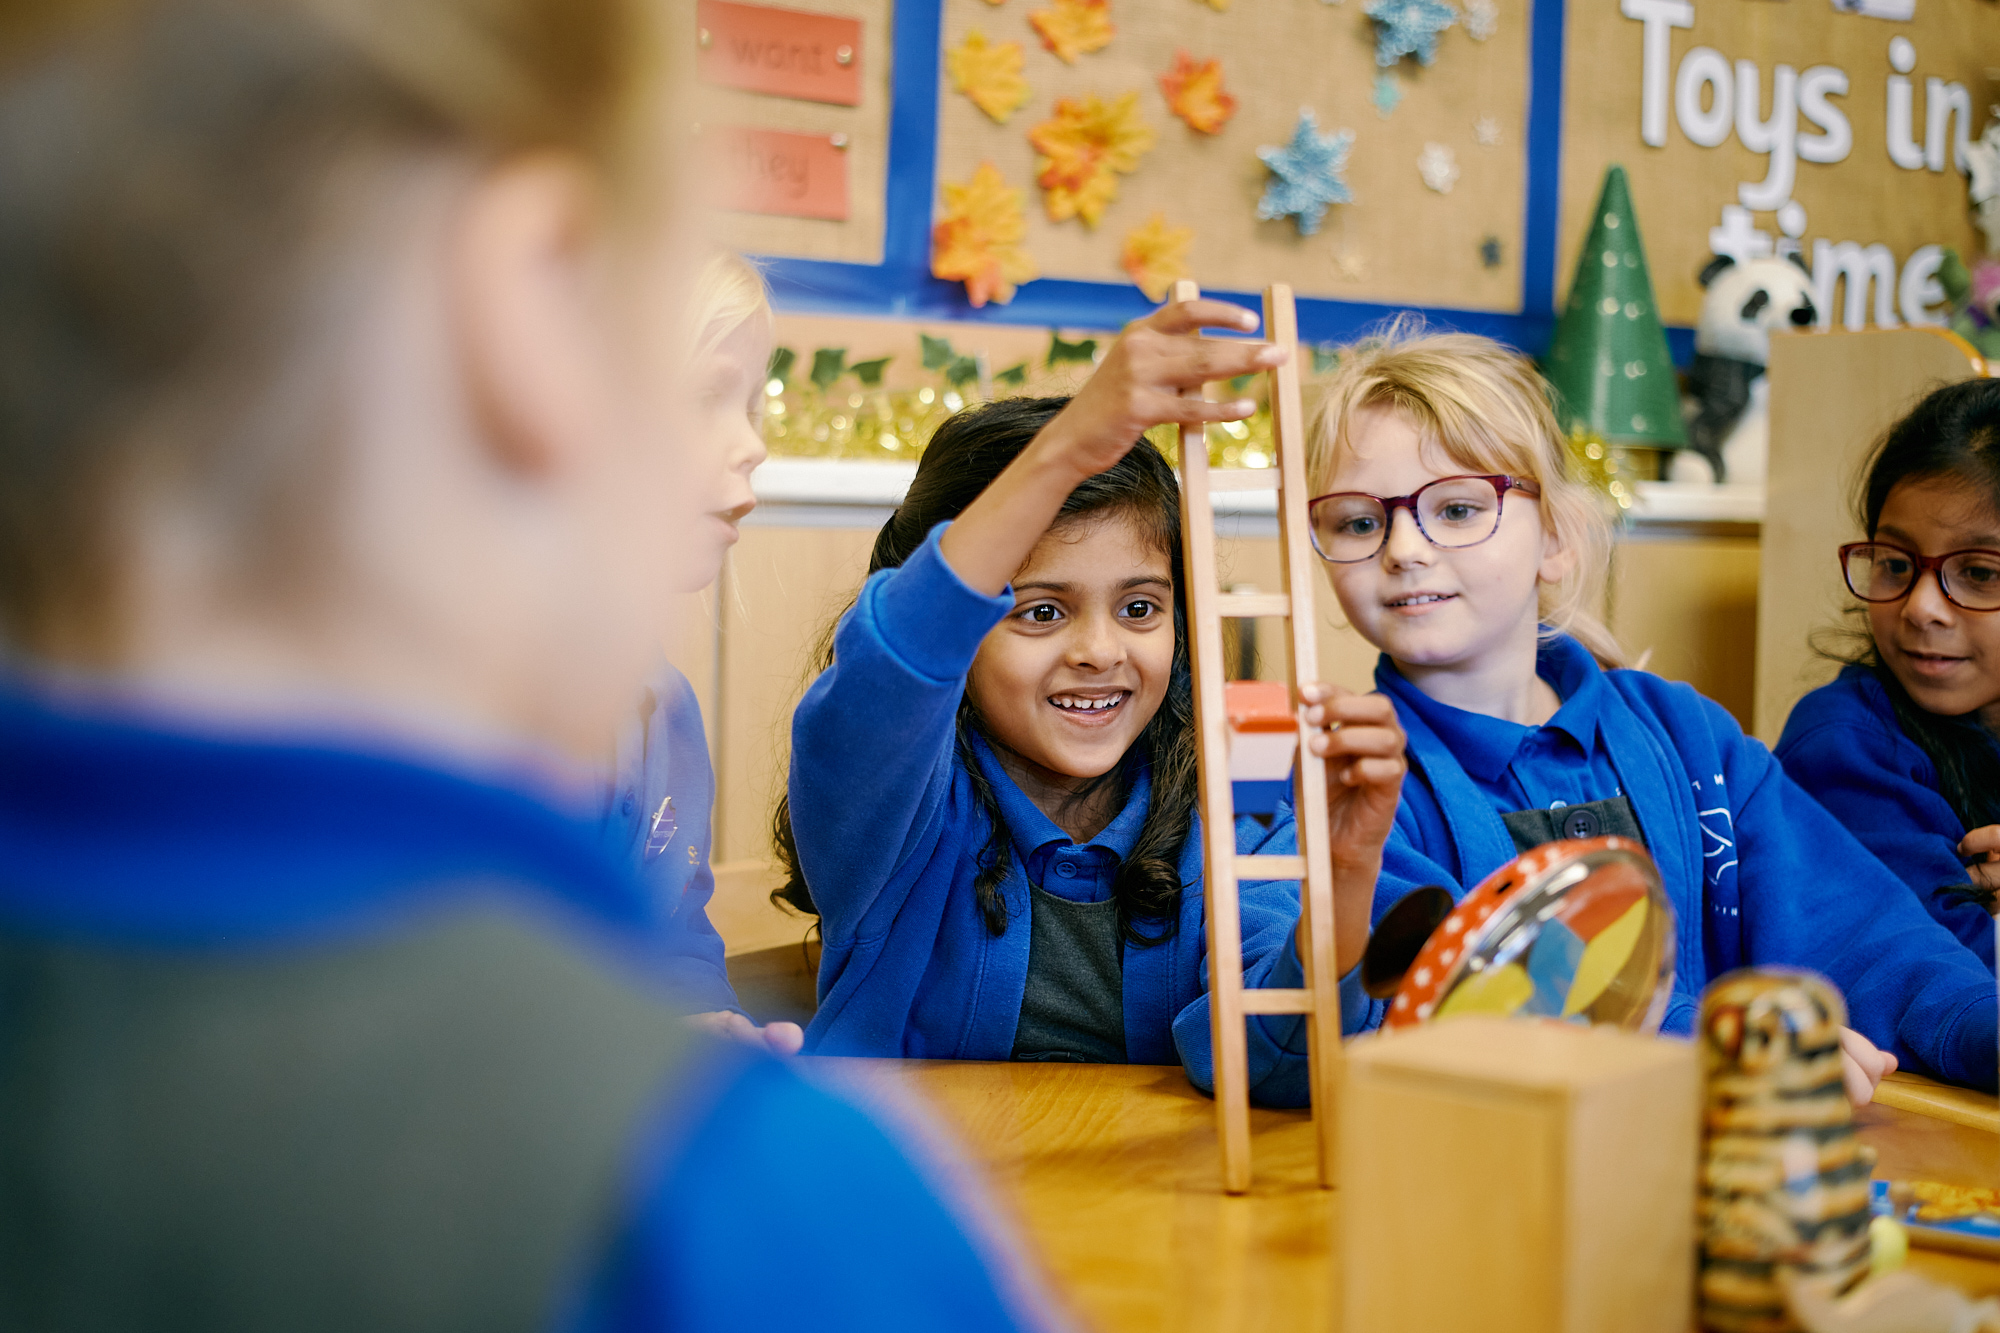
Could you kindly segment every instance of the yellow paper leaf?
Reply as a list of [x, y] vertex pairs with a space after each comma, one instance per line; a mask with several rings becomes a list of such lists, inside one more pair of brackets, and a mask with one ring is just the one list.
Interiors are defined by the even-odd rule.
[[1134, 171], [1142, 155], [1154, 145], [1153, 131], [1138, 117], [1138, 92], [1127, 92], [1109, 104], [1096, 94], [1058, 100], [1052, 117], [1029, 132], [1030, 143], [1043, 155], [1036, 163], [1048, 218], [1056, 223], [1075, 216], [1093, 228], [1117, 192], [1116, 174]]
[[1108, 45], [1115, 33], [1109, 12], [1109, 0], [1054, 0], [1049, 8], [1031, 11], [1028, 18], [1046, 48], [1066, 63], [1074, 63], [1078, 55], [1096, 51]]
[[1029, 87], [1022, 75], [1025, 57], [1023, 47], [1017, 42], [990, 44], [984, 34], [975, 30], [947, 53], [946, 63], [956, 88], [994, 121], [1003, 124], [1029, 97]]
[[1203, 0], [1201, 1], [1217, 12], [1227, 12], [1230, 6], [1231, 0]]
[[976, 308], [990, 301], [1006, 305], [1014, 296], [1017, 284], [1038, 276], [1037, 266], [1020, 244], [1027, 232], [1022, 190], [1009, 188], [993, 163], [983, 162], [965, 185], [943, 183], [944, 213], [933, 229], [932, 275], [944, 280], [964, 282], [969, 300]]
[[1189, 276], [1186, 259], [1194, 234], [1192, 228], [1176, 228], [1168, 225], [1163, 213], [1155, 212], [1146, 224], [1127, 234], [1123, 246], [1120, 263], [1152, 301], [1162, 301], [1175, 281]]
[[1184, 51], [1177, 51], [1173, 69], [1160, 76], [1160, 85], [1171, 110], [1192, 128], [1203, 133], [1214, 134], [1219, 132], [1236, 111], [1237, 100], [1223, 88], [1221, 63], [1216, 58], [1197, 63]]

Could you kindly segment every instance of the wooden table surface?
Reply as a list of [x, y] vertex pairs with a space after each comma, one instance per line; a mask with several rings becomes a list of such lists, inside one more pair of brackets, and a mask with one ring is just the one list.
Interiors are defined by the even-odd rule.
[[[1333, 1329], [1338, 1321], [1334, 1253], [1340, 1194], [1314, 1187], [1313, 1138], [1303, 1112], [1252, 1111], [1256, 1177], [1251, 1195], [1230, 1199], [1220, 1189], [1212, 1104], [1189, 1086], [1179, 1067], [868, 1060], [828, 1061], [867, 1084], [900, 1090], [929, 1105], [985, 1172], [992, 1192], [1069, 1306], [1091, 1329], [1233, 1333]], [[1971, 1184], [2000, 1183], [2000, 1134], [1887, 1106], [1871, 1106], [1857, 1113], [1864, 1137], [1879, 1153], [1878, 1175]], [[1976, 1295], [2000, 1295], [2000, 1264], [1913, 1249], [1912, 1267]]]

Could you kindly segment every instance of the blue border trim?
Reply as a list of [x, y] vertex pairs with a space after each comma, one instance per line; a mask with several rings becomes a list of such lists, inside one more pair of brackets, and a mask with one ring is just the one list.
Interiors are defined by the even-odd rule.
[[[1024, 284], [1009, 305], [971, 308], [960, 285], [934, 279], [929, 272], [929, 235], [937, 186], [937, 109], [941, 84], [943, 0], [894, 0], [884, 252], [879, 266], [782, 258], [763, 260], [777, 307], [786, 312], [1112, 330], [1156, 308], [1130, 285], [1047, 279]], [[1437, 327], [1483, 334], [1537, 355], [1545, 349], [1554, 328], [1553, 296], [1559, 220], [1565, 0], [1535, 0], [1530, 21], [1530, 76], [1525, 167], [1528, 174], [1520, 314], [1301, 298], [1298, 308], [1301, 337], [1310, 342], [1347, 341], [1405, 309], [1417, 309]], [[1692, 330], [1668, 329], [1670, 347], [1679, 362], [1692, 356]], [[1209, 294], [1258, 309], [1258, 293], [1220, 291]]]
[[1566, 0], [1533, 0], [1531, 15], [1526, 167], [1527, 175], [1522, 272], [1522, 313], [1553, 320], [1560, 205]]

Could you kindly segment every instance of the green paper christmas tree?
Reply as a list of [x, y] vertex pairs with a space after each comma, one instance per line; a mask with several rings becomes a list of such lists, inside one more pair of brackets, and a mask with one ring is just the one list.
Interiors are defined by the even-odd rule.
[[1621, 165], [1608, 167], [1585, 245], [1544, 368], [1556, 392], [1558, 416], [1575, 441], [1672, 449], [1687, 447], [1676, 378], [1655, 299], [1626, 176]]

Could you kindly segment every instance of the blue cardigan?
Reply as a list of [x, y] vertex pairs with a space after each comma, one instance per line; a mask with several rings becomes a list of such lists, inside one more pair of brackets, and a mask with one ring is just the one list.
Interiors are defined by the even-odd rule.
[[607, 794], [602, 827], [613, 851], [638, 870], [662, 915], [662, 967], [688, 1012], [742, 1011], [726, 971], [724, 943], [705, 914], [715, 886], [710, 863], [715, 782], [697, 697], [683, 674], [663, 661], [641, 700], [638, 713], [617, 739], [617, 774]]
[[[823, 1054], [1009, 1060], [1026, 984], [1031, 934], [1030, 889], [1016, 856], [1000, 888], [1011, 917], [1005, 932], [993, 936], [978, 909], [973, 885], [991, 828], [955, 745], [956, 716], [970, 666], [985, 635], [1014, 607], [1011, 591], [990, 598], [964, 585], [939, 552], [940, 525], [903, 566], [874, 574], [836, 631], [834, 663], [810, 686], [795, 715], [789, 793], [799, 857], [821, 918], [820, 1008], [807, 1033], [807, 1050]], [[1181, 849], [1181, 907], [1175, 932], [1161, 945], [1123, 949], [1126, 1052], [1133, 1063], [1184, 1063], [1197, 1084], [1208, 1084], [1208, 1029], [1199, 835]], [[1295, 884], [1252, 881], [1241, 886], [1246, 985], [1297, 986], [1300, 966], [1290, 942], [1298, 911]], [[1251, 1023], [1253, 1083], [1282, 1067], [1298, 1021]], [[1246, 817], [1236, 830], [1239, 851], [1290, 855], [1296, 835], [1288, 810], [1267, 829]], [[995, 765], [988, 773], [996, 784], [1010, 781]], [[1142, 782], [1131, 799], [1149, 799]]]
[[[0, 681], [0, 934], [147, 954], [181, 968], [297, 960], [372, 940], [420, 934], [457, 912], [503, 911], [613, 969], [658, 981], [659, 904], [621, 859], [607, 855], [595, 812], [568, 814], [503, 779], [455, 774], [414, 759], [306, 738], [224, 735], [120, 710], [53, 705]], [[812, 1084], [796, 1066], [737, 1047], [712, 1046], [633, 1125], [616, 1214], [604, 1216], [594, 1252], [577, 1255], [568, 1290], [551, 1293], [543, 1327], [604, 1333], [659, 1329], [1001, 1330], [1022, 1326], [1012, 1282], [926, 1181], [935, 1177], [852, 1102]], [[813, 1237], [774, 1265], [772, 1236]], [[274, 1092], [310, 1094], [279, 1071], [272, 1072]], [[0, 1009], [0, 1063], [12, 1050], [6, 1013]], [[229, 1275], [175, 1273], [194, 1288]]]
[[1921, 904], [1991, 971], [1995, 962], [1994, 917], [1977, 904], [1940, 898], [1939, 887], [1967, 883], [1967, 872], [1955, 849], [1968, 830], [1940, 793], [1938, 774], [1930, 757], [1901, 731], [1884, 687], [1869, 668], [1850, 664], [1830, 683], [1804, 696], [1791, 712], [1775, 753], [1790, 777], [1813, 796], [1906, 884]]
[[[1759, 742], [1746, 736], [1725, 710], [1688, 687], [1642, 671], [1604, 672], [1610, 687], [1599, 711], [1599, 733], [1678, 913], [1676, 977], [1664, 1029], [1677, 1034], [1693, 1030], [1701, 988], [1724, 971], [1773, 963], [1809, 968], [1829, 977], [1846, 996], [1852, 1026], [1917, 1070], [1958, 1083], [1991, 1088], [1996, 1080], [1996, 999], [1994, 978], [1914, 901], [1904, 887], [1832, 816], [1794, 783]], [[1516, 854], [1493, 801], [1476, 787], [1452, 752], [1450, 737], [1437, 734], [1417, 711], [1398, 700], [1398, 714], [1409, 736], [1410, 765], [1376, 900], [1377, 916], [1413, 887], [1437, 883], [1458, 897]], [[1544, 656], [1574, 670], [1599, 671], [1583, 646], [1564, 636], [1545, 646]], [[1377, 668], [1377, 682], [1390, 694], [1392, 664], [1384, 656]], [[1371, 1026], [1382, 1018], [1379, 1001], [1367, 1017]]]

